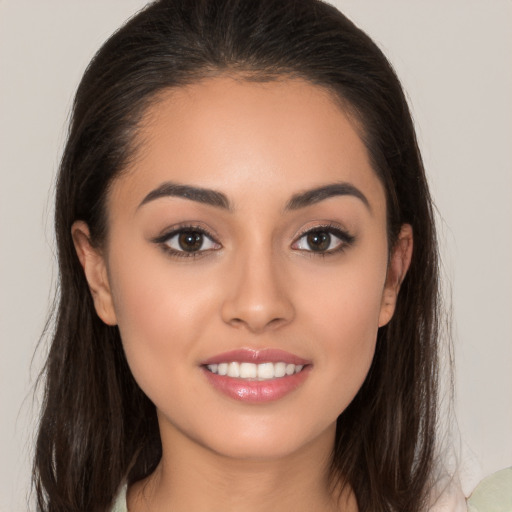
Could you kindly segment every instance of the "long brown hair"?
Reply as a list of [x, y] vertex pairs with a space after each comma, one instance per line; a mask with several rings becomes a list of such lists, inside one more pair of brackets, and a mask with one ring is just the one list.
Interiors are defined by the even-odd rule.
[[431, 200], [409, 110], [398, 80], [390, 64], [369, 37], [333, 7], [318, 0], [160, 0], [149, 5], [129, 21], [104, 44], [86, 70], [75, 97], [69, 133], [58, 176], [55, 219], [60, 277], [54, 331], [44, 372], [45, 391], [34, 465], [34, 484], [40, 512], [107, 511], [122, 481], [133, 482], [150, 474], [162, 457], [155, 407], [136, 384], [127, 365], [117, 327], [106, 326], [96, 315], [90, 293], [71, 240], [71, 224], [79, 218], [89, 225], [92, 242], [100, 247], [108, 229], [104, 198], [113, 179], [125, 169], [134, 151], [138, 123], [148, 107], [162, 89], [177, 87], [217, 74], [234, 73], [248, 80], [265, 81], [285, 76], [299, 77], [333, 92], [357, 121], [375, 171], [386, 189], [389, 247], [393, 244], [403, 222], [413, 225], [414, 251], [410, 269], [403, 283], [393, 320], [379, 330], [376, 352], [371, 369], [360, 391], [338, 420], [331, 472], [334, 481], [343, 479], [354, 489], [361, 512], [423, 510], [433, 464], [437, 398], [438, 258]]

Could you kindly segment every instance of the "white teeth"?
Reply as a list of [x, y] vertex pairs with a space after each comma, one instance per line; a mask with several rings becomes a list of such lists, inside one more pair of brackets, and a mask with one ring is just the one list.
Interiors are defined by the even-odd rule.
[[244, 362], [240, 364], [240, 377], [243, 378], [252, 378], [252, 379], [256, 378], [258, 373], [257, 366], [256, 364]]
[[234, 361], [234, 362], [214, 364], [207, 365], [208, 370], [213, 373], [224, 376], [254, 380], [268, 380], [292, 375], [299, 372], [303, 369], [304, 365], [300, 365], [288, 364], [283, 362], [273, 363], [270, 362], [257, 364], [245, 362], [241, 363]]
[[230, 362], [228, 368], [227, 375], [230, 377], [238, 378], [240, 375], [240, 364], [237, 362]]
[[263, 363], [258, 365], [258, 379], [263, 380], [271, 379], [274, 378], [274, 364], [272, 363]]
[[286, 363], [281, 362], [274, 364], [274, 375], [276, 378], [283, 377], [286, 375]]
[[291, 374], [295, 373], [295, 365], [291, 364], [287, 364], [285, 369], [286, 375], [293, 375]]

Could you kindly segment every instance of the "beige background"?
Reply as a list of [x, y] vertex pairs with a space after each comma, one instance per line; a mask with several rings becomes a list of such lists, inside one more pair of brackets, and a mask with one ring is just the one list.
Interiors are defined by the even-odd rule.
[[[461, 440], [456, 442], [463, 488], [467, 494], [484, 475], [512, 464], [512, 154], [512, 2], [508, 0], [346, 0], [335, 3], [376, 40], [394, 64], [409, 95], [436, 203], [443, 219], [440, 226], [447, 294], [452, 294], [456, 353], [456, 412]], [[55, 274], [52, 227], [51, 223], [53, 182], [64, 138], [67, 115], [74, 90], [89, 59], [110, 33], [146, 2], [139, 0], [0, 0], [0, 512], [26, 511], [26, 498], [29, 488], [30, 457], [36, 421], [37, 399], [33, 404], [31, 390], [42, 360], [40, 355], [32, 358], [37, 341], [43, 327]]]

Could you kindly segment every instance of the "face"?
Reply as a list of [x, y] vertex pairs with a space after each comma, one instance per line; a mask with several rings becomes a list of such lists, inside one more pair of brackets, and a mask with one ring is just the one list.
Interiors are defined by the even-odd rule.
[[392, 251], [391, 261], [387, 242], [385, 193], [354, 125], [327, 91], [302, 81], [287, 80], [265, 83], [251, 83], [226, 77], [211, 79], [163, 94], [149, 110], [138, 133], [139, 153], [125, 173], [113, 183], [108, 200], [108, 238], [101, 253], [92, 249], [87, 243], [87, 226], [75, 223], [73, 237], [92, 291], [98, 313], [107, 324], [118, 324], [127, 359], [136, 381], [157, 407], [162, 439], [180, 439], [231, 457], [258, 458], [283, 457], [322, 439], [333, 440], [336, 419], [354, 397], [367, 374], [374, 352], [378, 327], [391, 319], [399, 283], [407, 267], [410, 236], [401, 236], [403, 250]]

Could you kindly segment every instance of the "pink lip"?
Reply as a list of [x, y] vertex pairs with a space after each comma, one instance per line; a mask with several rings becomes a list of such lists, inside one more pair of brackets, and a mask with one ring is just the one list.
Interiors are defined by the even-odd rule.
[[[217, 390], [233, 399], [249, 403], [261, 403], [279, 400], [298, 388], [308, 377], [312, 366], [311, 362], [284, 351], [275, 349], [254, 350], [246, 349], [239, 349], [214, 356], [202, 363], [202, 369], [210, 384]], [[283, 362], [288, 364], [305, 365], [301, 372], [292, 375], [261, 381], [244, 379], [218, 375], [208, 371], [206, 365], [224, 363], [233, 361], [240, 362], [262, 363], [267, 362]]]

